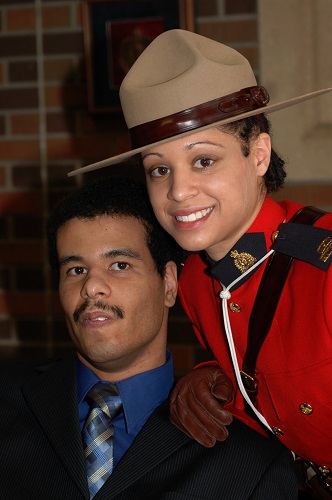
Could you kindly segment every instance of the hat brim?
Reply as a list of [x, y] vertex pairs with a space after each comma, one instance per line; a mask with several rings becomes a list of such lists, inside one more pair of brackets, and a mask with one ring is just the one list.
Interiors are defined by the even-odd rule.
[[116, 164], [128, 159], [145, 150], [154, 146], [170, 142], [183, 137], [187, 136], [225, 124], [240, 120], [252, 116], [263, 113], [266, 114], [274, 112], [311, 99], [332, 91], [332, 87], [305, 94], [301, 96], [277, 103], [267, 105], [267, 106], [246, 112], [227, 119], [223, 119], [198, 128], [175, 135], [129, 151], [105, 159], [70, 172], [66, 175], [72, 176], [88, 172]]

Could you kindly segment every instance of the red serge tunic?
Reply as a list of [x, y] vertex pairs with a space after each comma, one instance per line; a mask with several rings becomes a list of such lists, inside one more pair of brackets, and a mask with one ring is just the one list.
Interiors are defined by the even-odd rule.
[[[258, 408], [283, 443], [295, 453], [320, 465], [332, 466], [332, 267], [328, 267], [332, 259], [332, 213], [319, 219], [314, 226], [302, 226], [300, 237], [295, 228], [296, 224], [288, 224], [286, 252], [295, 258], [284, 288], [268, 335], [264, 342], [257, 360], [257, 378], [259, 382]], [[210, 348], [219, 364], [232, 381], [235, 391], [233, 401], [226, 406], [235, 416], [257, 430], [263, 433], [261, 426], [246, 414], [243, 397], [237, 387], [225, 331], [219, 294], [222, 289], [221, 283], [227, 286], [241, 273], [236, 267], [234, 256], [245, 252], [258, 260], [272, 247], [272, 236], [282, 223], [289, 220], [302, 206], [288, 201], [277, 203], [267, 197], [258, 216], [248, 231], [225, 257], [214, 267], [201, 255], [191, 255], [186, 261], [180, 278], [179, 293], [184, 310], [192, 322], [196, 335], [203, 346]], [[249, 319], [257, 292], [267, 261], [262, 264], [230, 290], [231, 297], [228, 301], [228, 311], [240, 369], [246, 349]], [[278, 250], [282, 252], [282, 238]]]

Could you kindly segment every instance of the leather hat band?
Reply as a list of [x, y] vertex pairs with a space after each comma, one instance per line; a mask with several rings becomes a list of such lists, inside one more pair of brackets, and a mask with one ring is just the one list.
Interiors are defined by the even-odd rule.
[[133, 149], [140, 148], [185, 132], [199, 128], [212, 123], [221, 121], [252, 110], [265, 107], [269, 101], [269, 95], [265, 88], [260, 86], [252, 86], [228, 95], [199, 105], [168, 116], [138, 125], [129, 129], [131, 144]]

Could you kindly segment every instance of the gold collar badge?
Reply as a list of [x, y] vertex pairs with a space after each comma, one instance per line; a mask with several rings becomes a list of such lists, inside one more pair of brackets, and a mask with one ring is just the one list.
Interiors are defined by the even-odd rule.
[[242, 274], [246, 271], [255, 263], [257, 259], [250, 254], [245, 252], [240, 253], [239, 254], [237, 250], [233, 250], [230, 254], [231, 257], [234, 258], [234, 263], [237, 268]]
[[332, 254], [332, 238], [330, 237], [326, 237], [320, 244], [317, 249], [317, 251], [320, 255], [319, 259], [323, 261], [323, 262], [327, 262], [327, 261]]

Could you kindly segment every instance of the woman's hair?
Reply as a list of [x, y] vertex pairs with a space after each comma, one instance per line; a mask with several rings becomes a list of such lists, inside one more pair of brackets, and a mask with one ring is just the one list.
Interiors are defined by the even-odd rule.
[[[245, 157], [249, 156], [250, 150], [251, 140], [255, 137], [264, 132], [270, 135], [271, 126], [269, 121], [264, 114], [260, 114], [240, 120], [218, 127], [222, 132], [229, 133], [236, 136], [240, 141], [242, 152]], [[282, 188], [287, 174], [284, 167], [285, 162], [276, 152], [272, 147], [270, 162], [269, 166], [264, 176], [264, 180], [267, 193], [275, 192]]]

